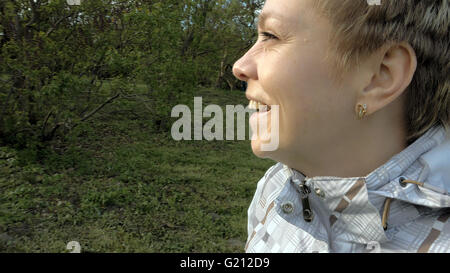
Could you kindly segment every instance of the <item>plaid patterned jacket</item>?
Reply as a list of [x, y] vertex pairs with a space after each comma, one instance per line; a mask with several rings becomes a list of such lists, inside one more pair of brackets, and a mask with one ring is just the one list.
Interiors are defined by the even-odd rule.
[[[365, 177], [344, 178], [332, 177], [305, 177], [299, 172], [279, 163], [271, 167], [258, 183], [256, 191], [248, 211], [248, 237], [245, 249], [248, 253], [277, 252], [450, 252], [450, 137], [443, 127], [437, 125], [386, 163]], [[415, 183], [404, 183], [405, 179]], [[383, 225], [383, 217], [388, 225]]]

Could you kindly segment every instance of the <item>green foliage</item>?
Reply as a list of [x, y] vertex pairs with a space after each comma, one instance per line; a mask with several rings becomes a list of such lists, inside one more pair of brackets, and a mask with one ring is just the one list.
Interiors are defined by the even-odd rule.
[[[63, 135], [94, 115], [89, 114], [118, 93], [117, 100], [136, 100], [145, 101], [150, 114], [155, 116], [155, 127], [162, 131], [168, 131], [170, 108], [188, 98], [198, 85], [209, 86], [214, 85], [234, 89], [239, 83], [231, 74], [231, 65], [252, 44], [255, 34], [255, 17], [262, 4], [259, 0], [236, 1], [232, 0], [207, 1], [203, 0], [159, 0], [155, 1], [131, 0], [112, 1], [106, 0], [84, 0], [80, 6], [68, 6], [65, 0], [51, 1], [5, 0], [0, 3], [0, 28], [3, 33], [0, 42], [0, 76], [6, 80], [0, 81], [0, 141], [24, 147], [52, 139], [58, 134]], [[135, 86], [142, 83], [149, 87], [146, 93], [136, 93]], [[102, 88], [105, 84], [116, 88]], [[121, 85], [112, 84], [117, 82], [121, 80]]]

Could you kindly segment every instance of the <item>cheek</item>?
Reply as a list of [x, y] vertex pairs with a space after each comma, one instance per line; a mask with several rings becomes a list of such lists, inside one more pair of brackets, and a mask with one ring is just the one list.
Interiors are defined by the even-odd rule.
[[295, 123], [304, 122], [308, 119], [313, 118], [313, 113], [317, 112], [317, 104], [322, 104], [329, 99], [326, 94], [332, 89], [331, 80], [328, 75], [327, 67], [320, 61], [321, 56], [304, 50], [302, 54], [292, 51], [278, 52], [265, 58], [262, 65], [263, 69], [260, 74], [260, 79], [264, 89], [267, 94], [272, 100], [280, 105], [280, 114], [281, 124], [286, 123]]
[[323, 56], [313, 50], [308, 51], [304, 49], [300, 54], [295, 51], [284, 54], [281, 52], [265, 57], [263, 66], [264, 70], [260, 70], [260, 80], [264, 91], [272, 101], [280, 105], [280, 150], [290, 149], [294, 143], [305, 143], [307, 147], [317, 142], [321, 142], [321, 139], [328, 134], [322, 130], [335, 126], [342, 121], [341, 112], [345, 107], [340, 90], [336, 90], [336, 85], [331, 76], [330, 67], [322, 60]]

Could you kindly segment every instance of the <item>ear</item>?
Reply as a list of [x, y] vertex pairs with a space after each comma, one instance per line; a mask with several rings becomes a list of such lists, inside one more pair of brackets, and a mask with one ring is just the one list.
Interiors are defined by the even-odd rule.
[[407, 88], [411, 82], [417, 67], [417, 58], [414, 49], [407, 43], [397, 43], [382, 48], [375, 56], [369, 60], [371, 69], [371, 77], [370, 82], [358, 96], [358, 103], [356, 106], [355, 112], [358, 104], [359, 104], [368, 104], [367, 115], [372, 114], [383, 108], [392, 102], [401, 95]]

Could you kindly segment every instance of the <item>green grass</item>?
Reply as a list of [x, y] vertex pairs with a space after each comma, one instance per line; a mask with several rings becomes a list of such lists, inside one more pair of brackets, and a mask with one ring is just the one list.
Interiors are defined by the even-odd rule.
[[[146, 116], [137, 103], [123, 102], [110, 105], [88, 122], [79, 126], [64, 140], [54, 141], [49, 149], [44, 150], [39, 162], [33, 162], [33, 151], [18, 151], [5, 147], [0, 147], [0, 252], [68, 252], [65, 247], [69, 241], [78, 241], [85, 252], [243, 252], [247, 234], [247, 210], [255, 190], [257, 182], [274, 162], [256, 158], [252, 153], [249, 141], [173, 141], [169, 134], [154, 131], [151, 116]], [[200, 89], [195, 96], [203, 96], [203, 104], [233, 105], [246, 103], [244, 92]]]

